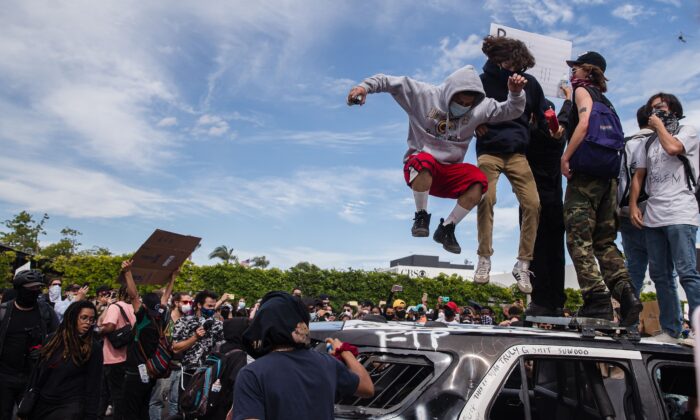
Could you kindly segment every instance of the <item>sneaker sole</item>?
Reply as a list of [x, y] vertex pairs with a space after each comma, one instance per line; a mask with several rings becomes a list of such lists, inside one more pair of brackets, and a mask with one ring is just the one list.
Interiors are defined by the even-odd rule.
[[429, 235], [429, 230], [427, 229], [414, 229], [416, 230], [412, 230], [412, 236], [415, 237], [428, 237]]
[[491, 281], [490, 280], [488, 277], [486, 280], [477, 280], [476, 278], [472, 281], [474, 281], [474, 283], [484, 285], [482, 284], [487, 284]]
[[519, 285], [518, 283], [517, 286], [520, 291], [521, 292], [525, 294], [531, 294], [532, 292], [532, 287], [530, 286], [529, 288], [521, 287], [520, 283]]
[[461, 252], [461, 247], [459, 248], [452, 248], [447, 246], [443, 244], [443, 249], [449, 252], [456, 254], [460, 254]]

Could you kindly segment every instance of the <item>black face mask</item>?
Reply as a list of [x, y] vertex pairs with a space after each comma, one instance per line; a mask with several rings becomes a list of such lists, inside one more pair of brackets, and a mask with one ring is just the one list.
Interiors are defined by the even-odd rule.
[[664, 124], [665, 128], [671, 133], [675, 133], [679, 126], [679, 120], [676, 115], [667, 111], [659, 110], [652, 111], [657, 117], [661, 119]]
[[24, 287], [20, 287], [16, 289], [17, 293], [16, 301], [19, 306], [26, 308], [34, 307], [41, 292], [40, 290], [31, 290]]
[[406, 317], [406, 311], [404, 310], [397, 310], [396, 313], [397, 318], [401, 320], [405, 319]]

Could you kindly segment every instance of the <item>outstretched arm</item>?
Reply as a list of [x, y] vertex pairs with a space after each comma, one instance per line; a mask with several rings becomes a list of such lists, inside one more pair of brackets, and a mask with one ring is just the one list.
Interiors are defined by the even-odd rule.
[[421, 95], [426, 91], [434, 88], [434, 86], [429, 84], [412, 79], [406, 76], [391, 76], [382, 74], [378, 74], [367, 78], [358, 85], [351, 89], [347, 99], [349, 105], [356, 104], [363, 105], [366, 100], [367, 94], [384, 92], [391, 93], [394, 98], [405, 111], [409, 112], [417, 103], [416, 98]]
[[122, 263], [122, 271], [124, 274], [127, 289], [127, 293], [131, 300], [131, 303], [134, 309], [134, 312], [137, 313], [141, 307], [141, 303], [139, 294], [132, 276], [131, 269], [133, 262], [132, 260], [127, 260]]
[[490, 101], [487, 104], [488, 108], [483, 123], [494, 123], [512, 120], [519, 117], [524, 112], [526, 103], [526, 95], [523, 89], [527, 81], [522, 75], [515, 74], [509, 77], [508, 82], [509, 95], [506, 101], [500, 102], [490, 98], [485, 98], [484, 101]]

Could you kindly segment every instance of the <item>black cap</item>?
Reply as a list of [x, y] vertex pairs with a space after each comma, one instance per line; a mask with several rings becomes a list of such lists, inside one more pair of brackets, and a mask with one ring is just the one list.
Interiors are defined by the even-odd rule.
[[596, 66], [600, 68], [604, 73], [606, 69], [606, 61], [602, 55], [593, 51], [589, 51], [582, 54], [575, 60], [566, 60], [567, 65], [571, 67], [575, 65], [588, 64]]
[[15, 288], [19, 287], [26, 286], [30, 287], [40, 285], [42, 286], [45, 285], [45, 277], [41, 271], [31, 269], [33, 270], [25, 270], [21, 271], [14, 276], [13, 281], [13, 285]]

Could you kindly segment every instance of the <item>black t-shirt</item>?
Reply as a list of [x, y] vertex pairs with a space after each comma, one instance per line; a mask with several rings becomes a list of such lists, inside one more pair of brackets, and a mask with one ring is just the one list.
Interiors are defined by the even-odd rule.
[[279, 419], [289, 419], [292, 412], [294, 418], [305, 419], [334, 419], [334, 403], [336, 396], [349, 396], [355, 393], [359, 384], [359, 377], [338, 360], [326, 354], [311, 350], [295, 350], [287, 352], [273, 352], [242, 368], [236, 379], [234, 395], [234, 420], [253, 418], [270, 420]]
[[20, 310], [15, 307], [10, 315], [8, 310], [7, 316], [11, 316], [0, 357], [0, 373], [11, 375], [26, 374], [30, 367], [26, 362], [27, 356], [31, 347], [38, 345], [42, 343], [42, 335], [41, 318], [39, 310], [36, 305], [32, 310], [26, 311]]
[[[155, 352], [160, 336], [159, 327], [157, 323], [149, 316], [147, 310], [142, 305], [136, 315], [136, 324], [134, 325], [135, 335], [135, 341], [130, 344], [127, 353], [127, 367], [132, 371], [136, 371], [139, 364], [145, 363], [145, 358], [141, 351], [142, 348], [145, 356], [150, 358]], [[141, 349], [139, 348], [140, 343]]]

